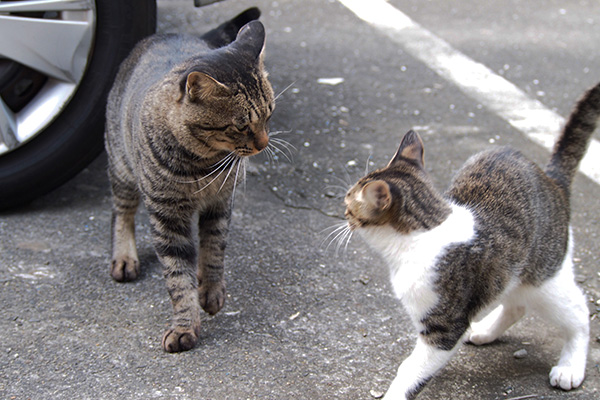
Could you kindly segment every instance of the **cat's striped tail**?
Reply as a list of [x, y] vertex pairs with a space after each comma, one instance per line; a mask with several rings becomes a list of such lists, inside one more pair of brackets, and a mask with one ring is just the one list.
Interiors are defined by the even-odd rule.
[[223, 23], [216, 28], [204, 34], [202, 38], [210, 47], [215, 48], [223, 47], [231, 43], [235, 40], [240, 29], [249, 22], [259, 19], [261, 12], [257, 7], [253, 7], [244, 11], [232, 19]]
[[546, 174], [557, 182], [568, 193], [572, 182], [578, 168], [579, 164], [586, 152], [592, 135], [597, 125], [598, 119], [600, 116], [600, 82], [585, 93], [576, 105], [562, 131], [560, 136], [555, 144], [551, 159], [546, 169]]

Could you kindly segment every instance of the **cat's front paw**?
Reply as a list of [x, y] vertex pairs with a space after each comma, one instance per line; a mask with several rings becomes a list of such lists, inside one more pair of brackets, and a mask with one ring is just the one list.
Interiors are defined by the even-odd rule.
[[550, 382], [552, 386], [568, 391], [569, 390], [579, 387], [583, 381], [585, 375], [584, 371], [578, 371], [578, 368], [570, 366], [556, 366], [551, 369], [550, 376]]
[[198, 340], [198, 334], [193, 328], [171, 327], [163, 334], [162, 344], [164, 351], [172, 353], [186, 351], [194, 348]]
[[140, 265], [138, 259], [127, 256], [122, 256], [124, 257], [119, 257], [112, 260], [110, 269], [110, 273], [113, 279], [119, 282], [125, 282], [135, 280], [139, 276], [140, 272]]
[[208, 313], [211, 315], [213, 315], [220, 311], [224, 304], [226, 295], [226, 290], [224, 282], [214, 283], [200, 282], [198, 289], [199, 299], [201, 307]]

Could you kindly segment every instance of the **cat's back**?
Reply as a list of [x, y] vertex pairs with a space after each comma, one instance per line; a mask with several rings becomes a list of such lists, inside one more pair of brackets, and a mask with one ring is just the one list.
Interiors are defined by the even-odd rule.
[[155, 34], [139, 42], [121, 65], [111, 92], [111, 98], [108, 103], [117, 102], [127, 96], [128, 92], [143, 95], [147, 89], [163, 79], [170, 71], [190, 58], [200, 56], [210, 51], [206, 43], [199, 37], [191, 35], [167, 34]]

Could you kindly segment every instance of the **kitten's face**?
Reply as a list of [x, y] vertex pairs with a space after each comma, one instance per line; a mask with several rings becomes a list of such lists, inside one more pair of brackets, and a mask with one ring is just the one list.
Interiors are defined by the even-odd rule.
[[385, 180], [375, 179], [374, 174], [378, 174], [386, 170], [379, 170], [358, 181], [347, 193], [345, 197], [345, 203], [346, 207], [345, 216], [348, 221], [349, 228], [352, 230], [366, 226], [381, 225], [385, 224], [389, 219], [389, 214], [392, 207], [392, 197], [389, 184]]
[[428, 206], [435, 195], [430, 181], [423, 167], [423, 145], [417, 134], [411, 131], [404, 138], [396, 154], [386, 167], [375, 171], [360, 179], [347, 193], [345, 199], [346, 210], [345, 215], [351, 230], [367, 227], [388, 225], [402, 233], [406, 233], [426, 227], [428, 218]]

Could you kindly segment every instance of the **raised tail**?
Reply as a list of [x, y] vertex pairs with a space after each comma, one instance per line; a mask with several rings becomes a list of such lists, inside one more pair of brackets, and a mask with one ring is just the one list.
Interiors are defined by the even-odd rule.
[[231, 43], [235, 40], [240, 29], [246, 24], [259, 18], [261, 14], [260, 10], [255, 6], [244, 11], [232, 19], [225, 22], [202, 36], [202, 38], [210, 47], [215, 48], [223, 47]]
[[546, 174], [553, 179], [568, 192], [579, 165], [587, 150], [592, 135], [597, 125], [598, 119], [600, 116], [600, 83], [587, 91], [577, 103], [556, 143], [549, 163], [546, 168]]

